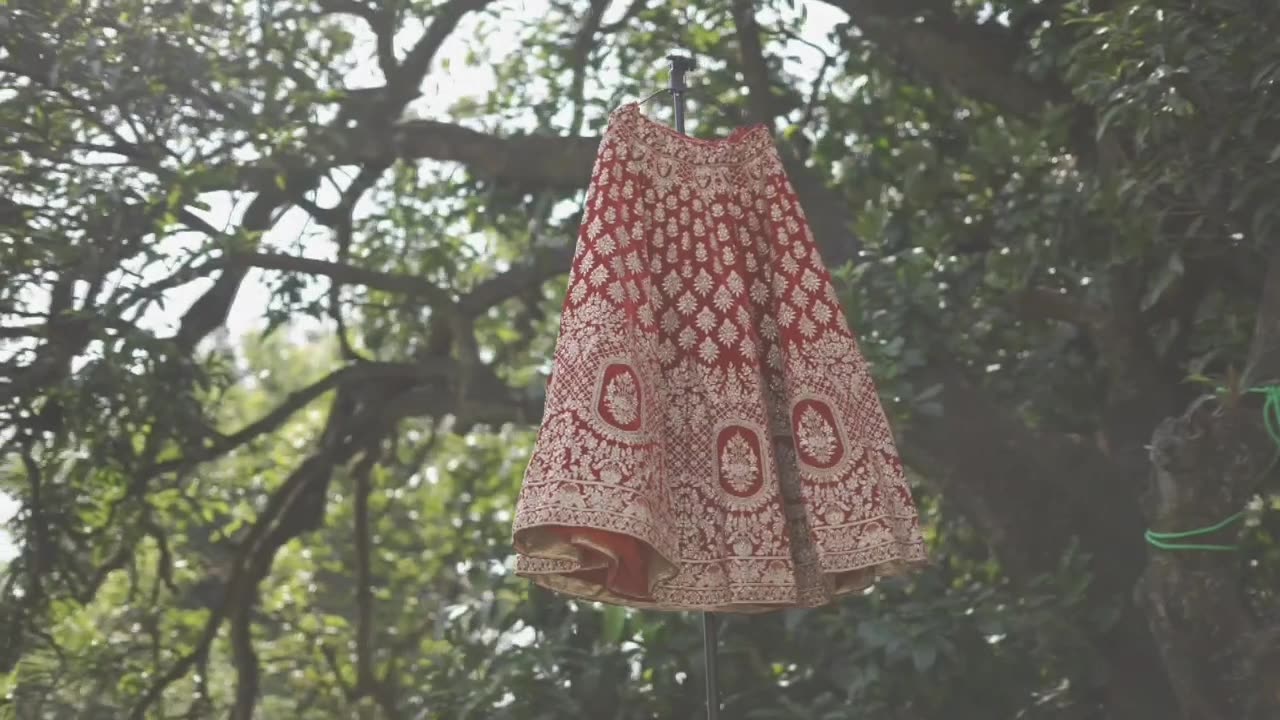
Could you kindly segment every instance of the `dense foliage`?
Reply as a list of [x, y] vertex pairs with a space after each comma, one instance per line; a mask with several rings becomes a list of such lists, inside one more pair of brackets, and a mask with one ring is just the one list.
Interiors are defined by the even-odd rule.
[[[928, 526], [934, 567], [833, 607], [726, 620], [720, 652], [726, 717], [756, 720], [1152, 719], [1247, 720], [1280, 717], [1280, 585], [1275, 448], [1263, 429], [1260, 387], [1280, 379], [1280, 46], [1280, 6], [1243, 0], [1071, 1], [814, 0], [810, 3], [419, 0], [89, 0], [0, 0], [0, 490], [19, 507], [6, 527], [17, 554], [0, 572], [0, 718], [584, 718], [700, 718], [703, 679], [697, 618], [573, 603], [533, 589], [510, 574], [510, 513], [538, 418], [581, 194], [606, 112], [661, 85], [664, 55], [682, 47], [698, 56], [695, 132], [712, 136], [749, 121], [772, 125], [891, 412]], [[1143, 533], [1207, 527], [1244, 509], [1242, 521], [1194, 542], [1241, 545], [1239, 552], [1165, 551], [1143, 543]], [[488, 78], [446, 104], [435, 93], [452, 78]]]

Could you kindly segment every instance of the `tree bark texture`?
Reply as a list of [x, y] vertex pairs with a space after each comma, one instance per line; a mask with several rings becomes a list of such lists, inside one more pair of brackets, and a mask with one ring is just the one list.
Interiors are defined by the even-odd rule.
[[[1234, 553], [1194, 550], [1169, 550], [1152, 547], [1138, 595], [1184, 716], [1190, 720], [1259, 720], [1280, 718], [1280, 647], [1276, 643], [1276, 629], [1264, 630], [1249, 609], [1241, 586], [1242, 560]], [[1225, 403], [1206, 397], [1193, 405], [1184, 416], [1166, 420], [1155, 433], [1151, 449], [1153, 470], [1146, 505], [1150, 524], [1160, 532], [1177, 532], [1212, 526], [1240, 511], [1272, 465], [1276, 450], [1262, 429], [1257, 406], [1238, 397]], [[1216, 535], [1186, 543], [1231, 545], [1240, 532], [1235, 525]]]

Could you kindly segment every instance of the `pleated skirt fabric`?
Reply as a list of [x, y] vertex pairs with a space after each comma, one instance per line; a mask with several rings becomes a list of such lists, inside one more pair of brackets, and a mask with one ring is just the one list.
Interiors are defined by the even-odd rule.
[[568, 596], [641, 608], [751, 613], [791, 607], [815, 607], [928, 561], [916, 510], [881, 402], [767, 126], [749, 125], [713, 141], [689, 137], [646, 117], [634, 102], [614, 110], [599, 146], [571, 268], [543, 419], [517, 502], [513, 532], [517, 574]]

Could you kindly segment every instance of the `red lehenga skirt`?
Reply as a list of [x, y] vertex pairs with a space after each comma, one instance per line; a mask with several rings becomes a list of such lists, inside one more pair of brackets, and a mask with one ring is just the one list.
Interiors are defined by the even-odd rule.
[[716, 141], [692, 138], [648, 118], [634, 102], [615, 109], [599, 146], [568, 284], [543, 420], [518, 500], [514, 523], [517, 574], [567, 595], [634, 607], [747, 613], [797, 606], [816, 606], [927, 561], [917, 514], [881, 403], [767, 127], [753, 124]]

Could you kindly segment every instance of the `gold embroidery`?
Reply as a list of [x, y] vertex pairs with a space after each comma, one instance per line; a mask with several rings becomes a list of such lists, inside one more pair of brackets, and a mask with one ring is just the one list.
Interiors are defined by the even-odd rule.
[[637, 418], [638, 406], [637, 391], [633, 377], [628, 371], [614, 376], [609, 382], [605, 394], [604, 403], [617, 423], [624, 426], [631, 425]]
[[[754, 125], [715, 142], [687, 138], [643, 117], [636, 106], [623, 106], [611, 117], [593, 169], [561, 321], [543, 421], [522, 485], [513, 529], [517, 572], [566, 594], [641, 607], [757, 611], [788, 605], [817, 606], [926, 560], [918, 518], [879, 400], [766, 127]], [[594, 529], [638, 539], [647, 562], [648, 595], [625, 597], [579, 575], [586, 568], [608, 569], [619, 557], [606, 541], [592, 540], [593, 559], [548, 532], [549, 527]]]
[[741, 431], [736, 431], [729, 438], [721, 454], [721, 475], [731, 487], [740, 494], [744, 494], [752, 488], [757, 479], [759, 468], [753, 450]]
[[823, 464], [829, 463], [836, 451], [838, 441], [832, 428], [825, 418], [813, 406], [809, 406], [802, 412], [799, 426], [800, 446], [806, 453], [818, 463]]

